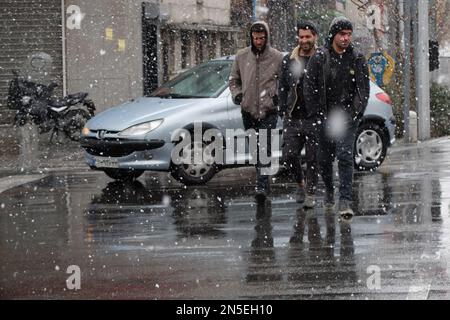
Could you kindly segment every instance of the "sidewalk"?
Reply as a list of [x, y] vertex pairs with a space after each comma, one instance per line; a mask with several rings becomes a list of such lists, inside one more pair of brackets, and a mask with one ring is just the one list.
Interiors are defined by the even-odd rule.
[[36, 128], [28, 125], [22, 128], [18, 128], [8, 125], [0, 125], [0, 176], [12, 175], [24, 173], [44, 173], [52, 171], [79, 170], [90, 170], [84, 162], [83, 150], [78, 143], [70, 140], [64, 136], [56, 137], [50, 142], [50, 133], [39, 134]]

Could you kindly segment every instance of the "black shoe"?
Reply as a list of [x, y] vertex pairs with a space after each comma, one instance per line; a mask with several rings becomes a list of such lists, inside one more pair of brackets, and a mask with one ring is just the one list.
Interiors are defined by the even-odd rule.
[[295, 236], [291, 236], [291, 239], [290, 237], [289, 243], [295, 245], [299, 245], [303, 244], [303, 240], [300, 236], [294, 235]]
[[345, 199], [340, 199], [339, 204], [339, 211], [338, 209], [341, 218], [348, 220], [352, 219], [354, 215], [354, 213], [350, 206], [350, 201], [349, 201]]
[[266, 188], [256, 187], [255, 192], [255, 197], [258, 202], [263, 202], [267, 199], [268, 193], [268, 188]]
[[280, 165], [276, 174], [275, 175], [276, 178], [280, 178], [289, 177], [290, 175], [290, 171], [284, 165]]

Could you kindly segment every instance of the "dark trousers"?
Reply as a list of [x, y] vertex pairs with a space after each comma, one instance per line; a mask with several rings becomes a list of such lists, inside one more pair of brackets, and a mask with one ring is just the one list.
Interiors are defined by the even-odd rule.
[[283, 146], [282, 150], [283, 158], [283, 162], [285, 166], [294, 176], [295, 181], [298, 183], [304, 182], [305, 176], [301, 165], [302, 161], [301, 151], [305, 147], [305, 155], [304, 159], [306, 163], [306, 189], [309, 194], [314, 194], [315, 192], [318, 180], [318, 167], [316, 153], [316, 146], [317, 142], [312, 121], [289, 118], [285, 118], [283, 125]]
[[[262, 164], [260, 160], [260, 148], [262, 152], [266, 152], [268, 157], [271, 157], [271, 129], [275, 129], [277, 123], [278, 117], [277, 113], [271, 113], [266, 115], [266, 117], [259, 119], [254, 118], [251, 114], [243, 110], [242, 111], [242, 117], [245, 130], [254, 129], [258, 133], [257, 154], [257, 162], [255, 166], [257, 174], [257, 187], [267, 189], [269, 185], [269, 176], [261, 174], [261, 168], [270, 167], [270, 163], [268, 164]], [[267, 129], [267, 143], [265, 147], [259, 143], [260, 139], [259, 130], [261, 129]]]
[[351, 122], [344, 135], [338, 139], [329, 138], [325, 132], [324, 126], [319, 130], [318, 139], [319, 144], [318, 155], [319, 169], [327, 192], [334, 192], [333, 181], [333, 162], [336, 157], [338, 161], [339, 185], [339, 198], [351, 201], [352, 197], [353, 172], [354, 166], [354, 144], [356, 132], [358, 126], [358, 122]]

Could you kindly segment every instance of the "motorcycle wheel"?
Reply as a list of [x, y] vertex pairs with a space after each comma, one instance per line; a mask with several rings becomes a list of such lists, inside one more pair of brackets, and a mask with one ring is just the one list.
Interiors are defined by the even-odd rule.
[[67, 120], [66, 125], [64, 128], [64, 131], [67, 137], [73, 141], [79, 141], [80, 139], [82, 129], [86, 123], [92, 116], [85, 110], [78, 109], [76, 110], [69, 110], [65, 116]]
[[94, 115], [96, 109], [95, 105], [93, 101], [89, 99], [86, 99], [83, 104], [87, 109], [91, 116], [95, 116]]
[[14, 125], [17, 126], [24, 126], [26, 124], [27, 120], [27, 115], [26, 113], [22, 111], [18, 111], [15, 116], [14, 119]]

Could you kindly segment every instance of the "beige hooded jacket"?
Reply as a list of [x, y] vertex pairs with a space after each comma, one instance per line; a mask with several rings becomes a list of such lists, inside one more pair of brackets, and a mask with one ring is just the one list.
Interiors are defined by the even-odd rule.
[[267, 38], [266, 46], [262, 53], [256, 53], [257, 51], [253, 49], [253, 42], [250, 37], [252, 45], [237, 52], [230, 74], [229, 85], [234, 102], [237, 95], [243, 94], [241, 105], [242, 109], [250, 113], [256, 119], [262, 119], [269, 113], [277, 111], [277, 107], [274, 103], [274, 97], [277, 93], [277, 79], [280, 71], [283, 58], [283, 54], [270, 46], [270, 34], [268, 25], [263, 21], [257, 21], [252, 25], [261, 24], [266, 28]]

